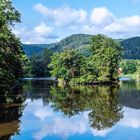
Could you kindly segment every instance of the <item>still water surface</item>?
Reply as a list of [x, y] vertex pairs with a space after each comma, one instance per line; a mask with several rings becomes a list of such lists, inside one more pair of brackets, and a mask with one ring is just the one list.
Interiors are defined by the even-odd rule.
[[20, 88], [16, 88], [16, 90], [10, 92], [12, 94], [2, 95], [0, 99], [0, 140], [10, 140], [8, 139], [17, 140], [120, 140], [118, 139], [127, 140], [140, 140], [140, 83], [132, 81], [122, 81], [119, 86], [81, 86], [63, 87], [59, 87], [55, 84], [44, 80], [42, 81], [29, 81], [24, 83]]

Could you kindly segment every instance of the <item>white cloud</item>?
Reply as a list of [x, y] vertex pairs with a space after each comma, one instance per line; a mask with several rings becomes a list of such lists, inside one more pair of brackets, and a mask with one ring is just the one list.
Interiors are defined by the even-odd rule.
[[119, 123], [119, 125], [127, 127], [130, 127], [136, 129], [140, 128], [140, 110], [137, 110], [137, 111], [134, 109], [129, 108], [125, 107], [124, 110], [124, 117]]
[[17, 36], [21, 37], [22, 44], [23, 43], [28, 44], [33, 44], [46, 43], [50, 43], [57, 42], [58, 38], [58, 36], [54, 34], [54, 28], [46, 25], [44, 22], [41, 22], [40, 24], [31, 29], [32, 28], [28, 29], [24, 27], [23, 28], [19, 28], [13, 29], [13, 31]]
[[90, 23], [86, 25], [83, 27], [84, 31], [84, 32], [92, 34], [103, 34], [108, 35], [112, 37], [118, 38], [135, 36], [140, 35], [140, 17], [139, 15], [135, 15], [128, 17], [116, 18], [114, 14], [109, 11], [106, 7], [103, 7], [99, 8], [94, 8], [91, 14], [91, 16], [90, 18], [92, 23]]
[[[51, 107], [49, 106], [51, 105], [44, 106], [42, 101], [41, 99], [33, 101], [32, 101], [28, 99], [25, 103], [27, 105], [24, 111], [24, 115], [23, 115], [26, 120], [23, 121], [26, 122], [31, 123], [27, 116], [37, 117], [38, 118], [34, 120], [39, 126], [39, 127], [36, 132], [35, 130], [32, 135], [33, 139], [39, 140], [44, 139], [49, 136], [56, 136], [60, 138], [61, 139], [67, 139], [71, 136], [76, 135], [85, 135], [87, 134], [95, 136], [103, 137], [107, 137], [110, 133], [114, 132], [114, 128], [115, 126], [112, 128], [105, 129], [103, 130], [99, 130], [91, 128], [89, 124], [89, 119], [88, 114], [92, 111], [88, 111], [82, 112], [78, 115], [76, 115], [70, 118], [63, 116], [63, 114], [59, 112], [55, 113]], [[25, 129], [28, 125], [25, 122], [24, 125], [23, 123]], [[28, 128], [30, 132], [30, 129], [33, 129], [33, 127], [29, 126], [30, 128]], [[27, 131], [27, 130], [22, 128], [22, 131]]]
[[44, 121], [47, 117], [50, 117], [54, 115], [54, 113], [52, 109], [49, 105], [47, 106], [43, 106], [43, 104], [42, 100], [37, 100], [33, 102], [29, 99], [27, 100], [26, 100], [25, 104], [29, 104], [28, 105], [26, 109], [26, 112], [27, 114], [30, 113], [34, 116], [38, 118], [40, 121]]
[[85, 22], [87, 14], [87, 12], [81, 9], [77, 10], [69, 7], [67, 6], [65, 6], [61, 8], [53, 9], [45, 7], [43, 4], [39, 3], [39, 4], [34, 5], [34, 9], [40, 13], [48, 19], [53, 21], [56, 24], [54, 25], [60, 26], [64, 26], [74, 24], [80, 24], [84, 22]]
[[99, 25], [102, 26], [107, 24], [107, 25], [113, 22], [114, 20], [113, 14], [105, 7], [101, 7], [99, 8], [95, 8], [93, 9], [90, 17], [91, 21], [94, 25], [99, 26]]
[[85, 112], [71, 118], [63, 117], [59, 115], [60, 116], [54, 116], [51, 121], [46, 122], [42, 127], [40, 131], [39, 131], [33, 135], [34, 139], [39, 140], [40, 140], [48, 136], [52, 136], [55, 135], [63, 139], [66, 139], [71, 136], [76, 134], [81, 135], [87, 133], [91, 134], [95, 136], [106, 137], [109, 133], [113, 131], [113, 128], [110, 128], [102, 130], [99, 131], [99, 130], [91, 128], [89, 125], [89, 120], [88, 115], [90, 111], [85, 111]]
[[127, 34], [132, 33], [138, 33], [140, 30], [140, 16], [136, 15], [134, 16], [121, 18], [109, 25], [104, 28], [104, 31], [110, 33], [118, 33], [116, 32], [121, 33], [129, 33]]
[[53, 113], [51, 109], [50, 108], [46, 108], [42, 107], [44, 108], [39, 109], [41, 108], [35, 110], [34, 115], [40, 119], [42, 121], [44, 121], [46, 117], [54, 116], [53, 115]]
[[47, 136], [52, 135], [56, 135], [61, 137], [62, 138], [68, 138], [70, 136], [77, 134], [83, 134], [87, 132], [88, 131], [87, 122], [88, 121], [85, 117], [85, 119], [82, 118], [77, 120], [77, 118], [70, 118], [60, 117], [56, 116], [56, 118], [55, 116], [51, 122], [49, 122], [42, 127], [40, 131], [35, 134], [34, 135], [34, 139], [39, 140], [40, 140], [46, 137]]
[[53, 28], [48, 26], [43, 22], [41, 23], [39, 24], [41, 25], [36, 26], [34, 29], [34, 30], [38, 35], [43, 36], [47, 36], [52, 33], [54, 29]]
[[113, 129], [114, 128], [108, 128], [110, 129], [98, 130], [96, 129], [92, 129], [92, 132], [94, 136], [106, 137]]
[[46, 16], [47, 14], [47, 16], [51, 14], [49, 9], [42, 4], [40, 3], [37, 4], [32, 7], [43, 15]]

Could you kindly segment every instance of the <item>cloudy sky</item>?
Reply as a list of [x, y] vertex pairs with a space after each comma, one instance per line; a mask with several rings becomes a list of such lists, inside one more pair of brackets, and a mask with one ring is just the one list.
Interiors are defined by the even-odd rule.
[[22, 14], [22, 23], [18, 24], [13, 31], [19, 36], [20, 36], [23, 43], [48, 43], [57, 42], [63, 38], [72, 34], [82, 33], [91, 34], [104, 34], [110, 37], [117, 38], [126, 38], [134, 36], [140, 36], [140, 0], [12, 0], [14, 5]]

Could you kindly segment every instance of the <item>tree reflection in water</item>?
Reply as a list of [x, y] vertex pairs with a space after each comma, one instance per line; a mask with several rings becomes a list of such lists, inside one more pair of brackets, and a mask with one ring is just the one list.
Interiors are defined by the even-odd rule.
[[12, 90], [6, 90], [6, 88], [2, 87], [1, 87], [0, 104], [0, 139], [2, 140], [6, 140], [10, 139], [10, 137], [18, 133], [19, 133], [20, 124], [20, 120], [19, 120], [22, 115], [23, 110], [24, 108], [23, 103], [25, 99], [25, 97], [23, 97], [22, 91], [21, 87], [16, 88]]
[[93, 86], [95, 87], [87, 86], [75, 86], [71, 87], [67, 87], [63, 88], [57, 87], [51, 87], [50, 94], [51, 92], [51, 99], [52, 107], [53, 107], [55, 111], [59, 111], [63, 112], [65, 116], [71, 117], [80, 113], [81, 112], [88, 110], [90, 111], [88, 115], [90, 125], [93, 129], [102, 130], [109, 128], [113, 126], [122, 118], [123, 118], [123, 114], [122, 107], [119, 103], [118, 98], [118, 87], [108, 86]]
[[31, 101], [36, 100], [41, 98], [44, 106], [51, 105], [54, 110], [54, 111], [59, 112], [58, 111], [62, 112], [65, 116], [71, 117], [79, 114], [85, 111], [89, 112], [88, 113], [88, 117], [90, 126], [94, 129], [99, 130], [104, 130], [108, 128], [110, 128], [118, 122], [123, 116], [122, 106], [119, 104], [118, 97], [119, 87], [113, 86], [73, 86], [59, 87], [55, 84], [49, 83], [49, 85], [47, 81], [40, 82], [42, 81], [37, 81], [35, 82], [31, 81], [28, 83], [24, 84], [22, 92], [22, 88], [16, 88], [16, 89], [12, 91], [8, 91], [4, 89], [3, 94], [1, 94], [0, 103], [0, 131], [0, 139], [6, 140], [12, 138], [10, 137], [18, 133], [19, 133], [20, 119], [21, 116], [24, 108], [23, 101], [24, 103], [26, 97], [26, 99], [31, 99]]
[[119, 91], [119, 102], [124, 106], [126, 106], [130, 108], [136, 109], [140, 109], [140, 82], [132, 81], [134, 80], [131, 80], [127, 81], [121, 81], [120, 87], [121, 87]]

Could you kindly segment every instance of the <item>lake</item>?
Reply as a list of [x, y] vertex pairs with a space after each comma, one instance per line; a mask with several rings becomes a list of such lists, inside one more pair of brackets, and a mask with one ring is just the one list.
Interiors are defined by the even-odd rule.
[[119, 86], [74, 86], [68, 87], [59, 86], [55, 83], [44, 80], [34, 81], [35, 80], [25, 81], [25, 82], [14, 90], [10, 90], [4, 89], [4, 93], [8, 94], [1, 94], [0, 103], [0, 139], [5, 140], [11, 139], [14, 140], [94, 140], [120, 140], [118, 139], [127, 140], [140, 140], [140, 83], [131, 80], [127, 80], [121, 81]]

